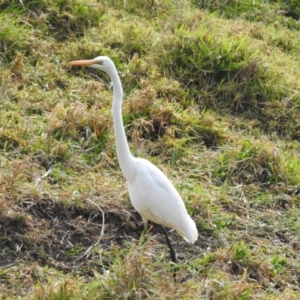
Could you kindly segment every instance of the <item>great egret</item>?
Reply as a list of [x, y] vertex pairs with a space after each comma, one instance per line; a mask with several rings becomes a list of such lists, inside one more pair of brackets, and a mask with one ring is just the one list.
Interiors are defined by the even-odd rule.
[[174, 229], [189, 243], [193, 243], [198, 239], [198, 234], [195, 222], [191, 219], [179, 194], [172, 184], [162, 171], [146, 159], [133, 157], [131, 153], [127, 142], [122, 117], [122, 104], [123, 92], [122, 85], [115, 66], [113, 62], [109, 57], [104, 56], [100, 56], [90, 60], [83, 60], [71, 61], [69, 65], [76, 66], [87, 66], [105, 71], [109, 75], [113, 85], [113, 101], [112, 106], [113, 122], [115, 135], [117, 155], [121, 170], [127, 182], [130, 197], [133, 207], [139, 212], [143, 219], [145, 231], [147, 231], [148, 219], [161, 225], [163, 229], [167, 243], [169, 247], [172, 262], [176, 262], [176, 257], [175, 252], [169, 240], [165, 226]]

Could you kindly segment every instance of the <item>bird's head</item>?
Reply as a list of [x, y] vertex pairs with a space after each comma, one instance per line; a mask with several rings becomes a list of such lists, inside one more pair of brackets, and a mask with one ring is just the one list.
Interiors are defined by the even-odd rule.
[[114, 68], [114, 64], [110, 58], [106, 56], [99, 56], [95, 58], [88, 60], [81, 60], [71, 61], [70, 64], [72, 66], [86, 66], [96, 68], [104, 71], [108, 73]]

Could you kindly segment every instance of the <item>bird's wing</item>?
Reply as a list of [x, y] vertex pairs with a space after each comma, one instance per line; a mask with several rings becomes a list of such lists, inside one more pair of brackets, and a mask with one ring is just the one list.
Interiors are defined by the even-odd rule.
[[141, 214], [144, 219], [150, 220], [168, 227], [176, 229], [180, 235], [184, 236], [190, 226], [189, 222], [191, 221], [183, 202], [177, 191], [169, 180], [161, 170], [147, 160], [139, 159], [139, 164], [136, 169], [136, 173], [134, 182], [128, 184], [130, 197], [133, 205], [137, 211]]

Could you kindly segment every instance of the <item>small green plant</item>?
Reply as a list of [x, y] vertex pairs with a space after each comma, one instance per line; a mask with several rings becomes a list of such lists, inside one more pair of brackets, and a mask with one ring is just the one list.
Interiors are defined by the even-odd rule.
[[232, 248], [233, 254], [233, 259], [237, 261], [248, 262], [251, 256], [249, 244], [248, 246], [245, 242], [246, 241], [241, 240], [243, 241], [237, 242], [233, 245], [233, 250]]
[[280, 271], [279, 272], [284, 270], [284, 269], [287, 265], [287, 260], [286, 258], [282, 258], [282, 257], [277, 256], [275, 257], [271, 260], [271, 262], [273, 267], [276, 271]]
[[75, 257], [79, 255], [81, 254], [79, 253], [82, 253], [85, 249], [84, 247], [77, 245], [73, 247], [69, 250], [68, 255], [71, 257]]

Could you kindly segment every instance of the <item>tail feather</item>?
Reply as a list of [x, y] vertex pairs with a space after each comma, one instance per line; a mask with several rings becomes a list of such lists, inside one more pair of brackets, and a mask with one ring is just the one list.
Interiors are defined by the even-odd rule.
[[198, 233], [196, 225], [194, 221], [188, 215], [188, 221], [187, 225], [185, 229], [185, 232], [177, 230], [178, 234], [182, 236], [188, 243], [194, 244], [198, 238]]

